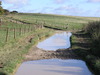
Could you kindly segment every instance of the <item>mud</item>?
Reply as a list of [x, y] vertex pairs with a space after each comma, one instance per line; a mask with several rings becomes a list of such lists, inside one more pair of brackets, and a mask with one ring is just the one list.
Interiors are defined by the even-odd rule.
[[74, 53], [71, 48], [65, 49], [59, 49], [55, 51], [48, 51], [40, 49], [35, 46], [33, 46], [29, 53], [25, 55], [25, 60], [24, 61], [36, 60], [45, 59], [57, 58], [62, 59], [79, 59], [79, 57], [75, 54]]

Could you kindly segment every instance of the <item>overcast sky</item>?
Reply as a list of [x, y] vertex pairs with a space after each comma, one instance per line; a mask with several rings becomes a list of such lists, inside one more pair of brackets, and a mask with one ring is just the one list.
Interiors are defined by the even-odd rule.
[[100, 0], [1, 0], [0, 1], [2, 1], [2, 5], [4, 9], [7, 9], [11, 11], [16, 10], [20, 12], [33, 13], [39, 13], [54, 14], [68, 15], [77, 16], [87, 16], [96, 17], [100, 17]]

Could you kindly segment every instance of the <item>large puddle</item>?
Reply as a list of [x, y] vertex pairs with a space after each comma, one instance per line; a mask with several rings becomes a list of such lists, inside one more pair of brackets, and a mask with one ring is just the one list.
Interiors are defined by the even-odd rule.
[[92, 74], [87, 67], [84, 61], [80, 60], [68, 60], [54, 59], [44, 59], [46, 60], [42, 60], [30, 61], [22, 63], [22, 64], [19, 68], [16, 74], [17, 75], [92, 75]]
[[38, 43], [37, 47], [45, 50], [54, 50], [61, 49], [65, 49], [70, 47], [70, 38], [72, 34], [69, 32], [68, 33], [64, 32], [62, 33], [57, 33], [49, 38], [43, 41]]
[[[92, 74], [89, 70], [84, 61], [75, 59], [69, 59], [71, 60], [67, 59], [65, 60], [59, 59], [46, 59], [42, 60], [38, 60], [23, 62], [21, 65], [18, 69], [15, 75], [92, 75]], [[65, 33], [58, 33], [43, 41], [38, 43], [37, 47], [45, 50], [54, 50], [68, 48], [70, 47], [70, 36], [72, 35], [69, 31], [68, 33], [64, 32]]]

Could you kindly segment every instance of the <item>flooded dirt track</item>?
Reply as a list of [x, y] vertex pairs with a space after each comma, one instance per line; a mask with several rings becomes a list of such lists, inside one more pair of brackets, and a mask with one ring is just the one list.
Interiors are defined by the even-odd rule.
[[24, 61], [18, 69], [15, 75], [92, 75], [92, 74], [89, 70], [84, 61], [80, 60], [80, 58], [76, 55], [74, 53], [71, 49], [70, 47], [69, 49], [70, 45], [70, 38], [72, 34], [69, 32], [65, 33], [67, 32], [60, 32], [41, 42], [39, 42], [37, 46], [33, 46], [29, 53], [25, 56], [26, 59]]

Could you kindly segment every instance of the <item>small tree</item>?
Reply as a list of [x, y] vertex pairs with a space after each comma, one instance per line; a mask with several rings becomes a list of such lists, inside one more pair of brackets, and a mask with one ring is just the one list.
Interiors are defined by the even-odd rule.
[[4, 10], [4, 14], [7, 15], [10, 13], [9, 10], [5, 9]]
[[0, 0], [0, 2], [0, 7], [2, 4]]
[[1, 16], [4, 12], [3, 9], [1, 5], [2, 5], [2, 2], [0, 0], [0, 14]]
[[9, 13], [15, 14], [19, 12], [17, 11], [13, 11]]

